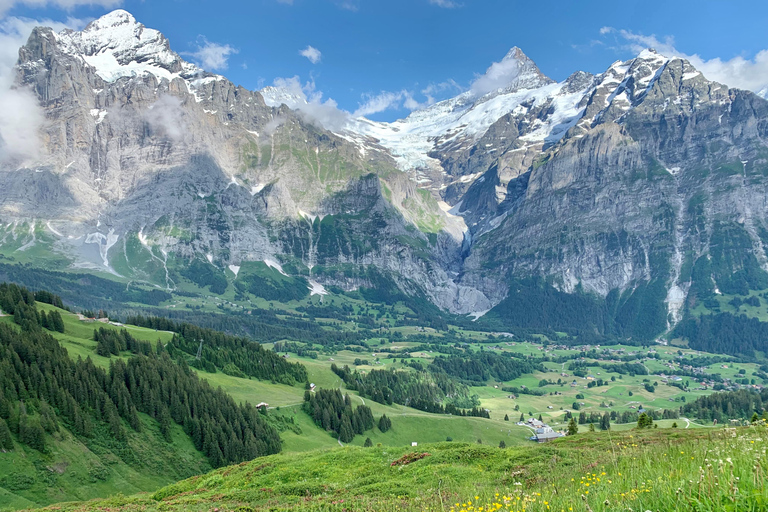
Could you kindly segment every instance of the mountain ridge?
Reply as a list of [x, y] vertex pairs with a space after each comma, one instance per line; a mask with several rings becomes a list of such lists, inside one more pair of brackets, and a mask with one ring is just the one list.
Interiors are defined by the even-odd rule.
[[[728, 250], [715, 289], [741, 272], [762, 275], [768, 268], [763, 231], [768, 232], [763, 205], [767, 102], [755, 95], [710, 82], [686, 61], [645, 50], [629, 61], [617, 61], [599, 75], [577, 72], [558, 84], [545, 76], [519, 48], [514, 48], [468, 91], [389, 124], [351, 117], [297, 89], [273, 87], [251, 92], [182, 60], [161, 33], [144, 27], [125, 11], [115, 11], [78, 32], [36, 29], [20, 53], [18, 82], [34, 91], [46, 113], [45, 145], [49, 154], [41, 165], [5, 170], [0, 177], [7, 193], [0, 207], [6, 239], [25, 240], [24, 247], [45, 246], [68, 257], [72, 265], [97, 268], [171, 289], [188, 263], [199, 260], [221, 274], [248, 261], [279, 260], [321, 285], [341, 285], [346, 291], [371, 284], [366, 268], [384, 270], [401, 290], [423, 295], [444, 310], [478, 317], [505, 301], [520, 279], [539, 278], [564, 293], [591, 293], [600, 302], [616, 292], [621, 298], [610, 315], [637, 317], [623, 310], [639, 300], [655, 304], [654, 324], [642, 336], [655, 335], [678, 324], [690, 305], [691, 269], [702, 256], [711, 257], [711, 238], [731, 226], [749, 242]], [[649, 298], [630, 297], [656, 282]]]

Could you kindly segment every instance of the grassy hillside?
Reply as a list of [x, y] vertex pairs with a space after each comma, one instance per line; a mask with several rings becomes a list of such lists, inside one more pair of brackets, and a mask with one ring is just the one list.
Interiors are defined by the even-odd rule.
[[163, 488], [153, 494], [56, 506], [56, 510], [80, 511], [103, 510], [139, 511], [172, 510], [208, 511], [293, 510], [347, 510], [406, 511], [410, 510], [479, 511], [495, 510], [558, 511], [646, 510], [675, 511], [765, 510], [768, 503], [768, 490], [765, 486], [768, 433], [765, 425], [713, 431], [693, 430], [649, 430], [614, 433], [581, 434], [543, 445], [502, 449], [482, 444], [444, 443], [406, 447], [337, 448], [298, 455], [276, 455], [222, 469]]
[[142, 433], [130, 433], [125, 444], [119, 444], [104, 436], [98, 436], [85, 443], [63, 427], [50, 437], [47, 452], [42, 453], [16, 442], [13, 451], [0, 452], [0, 510], [14, 510], [64, 501], [91, 499], [121, 493], [126, 494], [153, 490], [165, 484], [209, 470], [211, 466], [203, 455], [195, 449], [189, 438], [178, 425], [173, 426], [170, 444], [162, 438], [157, 423], [146, 415], [141, 415]]

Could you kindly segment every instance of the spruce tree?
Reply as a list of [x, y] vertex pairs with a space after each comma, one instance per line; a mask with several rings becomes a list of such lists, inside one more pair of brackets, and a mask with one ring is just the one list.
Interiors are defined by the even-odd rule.
[[519, 422], [525, 422], [525, 418], [523, 413], [521, 413], [520, 417]]
[[568, 424], [567, 431], [567, 435], [572, 436], [572, 435], [576, 435], [578, 432], [578, 426], [576, 422], [575, 418], [572, 417], [569, 422]]
[[12, 438], [10, 430], [6, 422], [0, 417], [0, 449], [7, 450], [12, 450], [14, 447]]
[[600, 425], [601, 430], [609, 430], [610, 428], [610, 416], [608, 412], [605, 412], [601, 418]]
[[383, 433], [388, 431], [391, 427], [391, 420], [384, 414], [382, 414], [378, 424], [379, 430]]
[[653, 420], [648, 414], [644, 412], [638, 418], [637, 423], [637, 427], [640, 429], [648, 428], [652, 428], [654, 424]]
[[508, 414], [505, 414], [504, 421], [509, 421], [509, 418]]
[[589, 432], [595, 432], [595, 427], [593, 423], [590, 423], [589, 426]]
[[504, 440], [501, 440], [499, 444], [499, 448], [503, 449], [506, 448], [506, 444]]
[[373, 445], [372, 441], [369, 437], [365, 439], [364, 446], [365, 447], [372, 447]]

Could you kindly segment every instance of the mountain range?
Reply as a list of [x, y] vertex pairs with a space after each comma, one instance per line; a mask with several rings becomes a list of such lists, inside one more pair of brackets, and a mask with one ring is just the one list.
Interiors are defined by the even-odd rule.
[[[44, 113], [40, 153], [31, 158], [4, 161], [0, 170], [0, 236], [4, 250], [27, 255], [33, 264], [111, 274], [172, 292], [183, 278], [214, 291], [223, 276], [237, 285], [242, 270], [256, 261], [304, 284], [307, 294], [390, 286], [404, 294], [428, 300], [442, 310], [503, 326], [567, 329], [649, 340], [678, 325], [688, 315], [717, 311], [717, 296], [744, 296], [768, 289], [768, 101], [755, 94], [709, 81], [687, 61], [646, 50], [628, 61], [617, 61], [599, 75], [578, 71], [559, 84], [546, 76], [519, 48], [512, 48], [503, 61], [516, 71], [504, 82], [476, 82], [470, 90], [391, 123], [376, 122], [315, 103], [291, 88], [271, 87], [253, 92], [183, 60], [160, 32], [144, 27], [126, 11], [118, 10], [97, 19], [81, 31], [36, 28], [19, 53], [16, 87], [32, 91]], [[240, 286], [239, 292], [259, 294], [257, 287]]]

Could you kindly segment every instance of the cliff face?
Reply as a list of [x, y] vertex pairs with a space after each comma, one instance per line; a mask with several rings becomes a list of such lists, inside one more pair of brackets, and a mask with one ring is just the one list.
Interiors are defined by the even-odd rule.
[[[125, 11], [115, 11], [77, 32], [36, 28], [19, 55], [18, 86], [33, 89], [45, 113], [44, 156], [35, 168], [2, 169], [0, 207], [8, 239], [27, 238], [37, 246], [50, 242], [55, 251], [67, 255], [76, 266], [95, 267], [173, 288], [168, 265], [182, 266], [195, 258], [206, 260], [220, 271], [247, 261], [280, 260], [294, 262], [298, 272], [307, 274], [320, 265], [330, 277], [347, 264], [362, 268], [371, 264], [402, 277], [402, 287], [413, 286], [445, 308], [455, 305], [459, 289], [444, 271], [459, 260], [463, 229], [441, 211], [435, 199], [419, 193], [382, 147], [365, 150], [311, 122], [284, 106], [268, 107], [260, 93], [246, 90], [180, 59], [160, 32], [143, 27]], [[351, 287], [366, 283], [363, 277], [341, 280]], [[42, 223], [45, 237], [35, 236]], [[323, 232], [330, 223], [332, 236]]]
[[[517, 168], [496, 205], [497, 215], [484, 223], [464, 270], [475, 278], [536, 275], [549, 278], [560, 289], [572, 293], [577, 286], [605, 297], [612, 290], [624, 292], [650, 282], [663, 283], [654, 299], [666, 302], [669, 323], [677, 323], [691, 282], [693, 265], [700, 258], [711, 260], [715, 251], [722, 267], [710, 277], [719, 289], [728, 289], [740, 273], [763, 275], [768, 267], [765, 251], [768, 152], [766, 146], [768, 103], [755, 95], [710, 82], [683, 60], [662, 58], [650, 52], [633, 61], [617, 65], [602, 76], [584, 104], [584, 114], [559, 142], [543, 149], [539, 162], [527, 168]], [[507, 166], [503, 155], [470, 190], [462, 207], [475, 212], [487, 211], [496, 191]], [[619, 87], [604, 88], [599, 83], [614, 74], [621, 79]], [[729, 244], [731, 237], [747, 240], [748, 244]]]
[[374, 267], [390, 275], [404, 292], [423, 294], [441, 308], [457, 313], [485, 312], [512, 296], [519, 281], [536, 276], [564, 293], [588, 292], [615, 305], [614, 317], [633, 300], [655, 305], [655, 333], [679, 320], [694, 281], [708, 280], [718, 290], [754, 289], [767, 275], [768, 102], [756, 95], [708, 81], [687, 62], [647, 51], [596, 76], [579, 72], [558, 84], [549, 79], [517, 48], [504, 58], [517, 63], [515, 78], [503, 88], [471, 90], [391, 124], [348, 118], [332, 132], [302, 114], [299, 99], [281, 90], [249, 91], [180, 59], [160, 32], [145, 28], [124, 11], [115, 11], [77, 32], [37, 28], [19, 54], [18, 85], [34, 91], [45, 113], [44, 155], [34, 166], [0, 169], [2, 242], [26, 248], [37, 245], [68, 259], [69, 265], [94, 267], [173, 289], [175, 272], [198, 259], [220, 273], [250, 261], [282, 261], [296, 273], [349, 289], [372, 284], [368, 269]]

